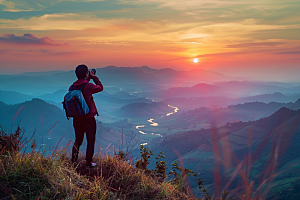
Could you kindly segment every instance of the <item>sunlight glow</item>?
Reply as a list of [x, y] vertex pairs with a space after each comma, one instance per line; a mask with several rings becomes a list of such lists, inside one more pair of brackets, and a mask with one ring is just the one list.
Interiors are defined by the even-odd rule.
[[199, 59], [198, 58], [194, 58], [193, 61], [194, 63], [198, 63], [199, 61]]

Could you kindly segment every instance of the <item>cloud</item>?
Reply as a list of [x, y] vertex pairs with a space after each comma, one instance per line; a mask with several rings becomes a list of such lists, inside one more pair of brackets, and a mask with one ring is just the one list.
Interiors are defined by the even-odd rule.
[[15, 12], [42, 11], [47, 11], [50, 7], [50, 11], [52, 7], [53, 8], [56, 9], [60, 7], [60, 9], [65, 9], [63, 8], [67, 5], [68, 7], [64, 8], [66, 9], [75, 10], [79, 7], [77, 5], [81, 3], [81, 4], [92, 3], [91, 6], [81, 6], [81, 10], [86, 8], [89, 9], [95, 10], [95, 3], [100, 2], [106, 4], [110, 4], [112, 0], [108, 1], [104, 0], [53, 0], [49, 1], [41, 0], [36, 0], [32, 1], [26, 0], [0, 0], [0, 5], [3, 5], [3, 11], [12, 12], [17, 13]]
[[1, 55], [5, 54], [9, 52], [8, 50], [0, 50], [0, 55]]
[[112, 25], [120, 25], [133, 20], [131, 19], [104, 19], [98, 18], [91, 14], [85, 13], [86, 14], [64, 13], [62, 14], [45, 14], [41, 16], [35, 16], [27, 19], [25, 18], [20, 18], [15, 20], [7, 19], [0, 19], [0, 28], [2, 29], [37, 30], [82, 30], [90, 28], [95, 28], [104, 27]]
[[280, 52], [274, 54], [300, 54], [300, 51], [290, 51], [286, 52]]
[[280, 44], [285, 44], [287, 43], [277, 42], [263, 42], [261, 43], [245, 43], [233, 45], [227, 45], [226, 48], [241, 48], [256, 47], [273, 46], [282, 45]]
[[240, 55], [252, 53], [254, 52], [227, 52], [223, 53], [209, 54], [206, 54], [195, 56], [199, 58], [200, 57], [209, 57], [224, 56], [231, 56]]
[[[28, 6], [25, 2], [19, 1], [12, 1], [0, 0], [0, 5], [4, 5], [6, 7], [3, 10], [3, 11], [16, 12], [33, 11], [35, 9]], [[37, 5], [36, 3], [35, 5]]]
[[55, 46], [68, 45], [67, 43], [61, 44], [59, 44], [54, 41], [48, 37], [45, 37], [39, 38], [30, 33], [26, 33], [22, 36], [17, 36], [13, 34], [6, 34], [1, 37], [0, 38], [0, 42], [16, 44], [21, 44], [38, 45], [46, 45]]

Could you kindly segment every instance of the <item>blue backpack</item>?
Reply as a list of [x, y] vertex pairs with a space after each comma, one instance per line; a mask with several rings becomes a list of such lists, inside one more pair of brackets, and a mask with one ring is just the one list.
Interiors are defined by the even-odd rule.
[[67, 118], [69, 121], [69, 117], [77, 117], [84, 116], [90, 112], [90, 110], [86, 102], [82, 93], [82, 91], [83, 87], [88, 83], [84, 83], [79, 90], [73, 90], [74, 86], [72, 85], [70, 90], [64, 97], [64, 101], [62, 102], [64, 110], [65, 110]]

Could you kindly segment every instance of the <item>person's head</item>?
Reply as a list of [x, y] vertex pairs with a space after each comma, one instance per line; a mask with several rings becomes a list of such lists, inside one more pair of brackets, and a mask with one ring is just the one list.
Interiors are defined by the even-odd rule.
[[82, 64], [80, 66], [79, 64], [76, 68], [75, 73], [78, 79], [86, 79], [89, 72], [88, 67], [86, 65]]

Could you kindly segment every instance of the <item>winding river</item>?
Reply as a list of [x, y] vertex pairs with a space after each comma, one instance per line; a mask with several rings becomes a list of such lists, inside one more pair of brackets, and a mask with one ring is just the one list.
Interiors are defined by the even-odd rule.
[[[144, 135], [148, 134], [150, 134], [145, 132], [140, 129], [143, 128], [147, 125], [140, 125], [136, 126], [136, 129], [139, 130], [139, 133]], [[174, 109], [173, 112], [168, 113], [164, 116], [169, 116], [178, 112], [179, 108], [174, 106], [168, 105], [170, 107]], [[155, 119], [151, 118], [148, 120], [146, 121], [150, 123], [149, 125], [154, 127], [159, 126], [159, 124], [155, 122], [154, 123]], [[150, 133], [152, 136], [153, 135], [161, 137], [164, 137], [160, 134]], [[141, 145], [146, 145], [149, 143], [144, 143]], [[154, 101], [153, 99], [152, 101]], [[164, 117], [163, 115], [162, 117]]]

